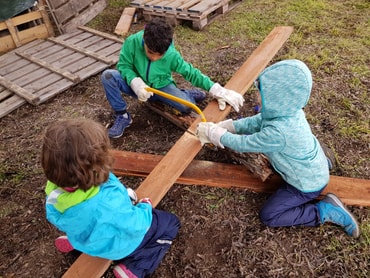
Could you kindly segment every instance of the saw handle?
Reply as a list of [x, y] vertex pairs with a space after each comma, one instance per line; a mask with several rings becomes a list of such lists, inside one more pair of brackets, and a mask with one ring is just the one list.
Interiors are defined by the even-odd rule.
[[206, 122], [206, 119], [203, 113], [199, 108], [199, 107], [194, 104], [190, 102], [180, 98], [164, 92], [150, 87], [149, 87], [144, 88], [148, 91], [161, 96], [168, 99], [175, 101], [191, 108], [197, 112], [201, 117], [202, 122]]

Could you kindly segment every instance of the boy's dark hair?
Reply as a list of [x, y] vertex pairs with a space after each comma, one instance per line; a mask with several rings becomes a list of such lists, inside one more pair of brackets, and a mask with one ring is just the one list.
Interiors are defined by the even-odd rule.
[[110, 141], [105, 128], [100, 124], [92, 120], [84, 119], [73, 119], [69, 120], [63, 120], [52, 123], [47, 129], [43, 139], [43, 143], [41, 155], [41, 163], [45, 174], [48, 180], [60, 187], [77, 187], [83, 190], [87, 190], [93, 186], [97, 186], [105, 182], [108, 178], [111, 167], [113, 163], [113, 158], [109, 152], [110, 146]]
[[172, 42], [173, 36], [173, 30], [172, 26], [167, 23], [164, 18], [156, 17], [151, 20], [145, 27], [144, 34], [144, 41], [146, 45], [151, 51], [159, 53], [162, 55], [167, 51], [169, 47]]

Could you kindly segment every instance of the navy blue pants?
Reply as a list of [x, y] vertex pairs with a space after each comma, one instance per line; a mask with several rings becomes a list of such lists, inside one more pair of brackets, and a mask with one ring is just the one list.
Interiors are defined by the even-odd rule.
[[318, 197], [324, 188], [316, 192], [304, 193], [287, 183], [284, 183], [266, 202], [260, 212], [260, 220], [266, 225], [272, 227], [295, 226], [317, 226], [321, 223], [317, 206], [312, 201], [317, 197]]
[[176, 215], [171, 213], [155, 209], [153, 209], [153, 216], [152, 223], [142, 242], [136, 250], [127, 257], [126, 257], [118, 262], [123, 264], [138, 277], [144, 277], [154, 272], [170, 247], [173, 239], [177, 236], [178, 231], [180, 227], [180, 222]]

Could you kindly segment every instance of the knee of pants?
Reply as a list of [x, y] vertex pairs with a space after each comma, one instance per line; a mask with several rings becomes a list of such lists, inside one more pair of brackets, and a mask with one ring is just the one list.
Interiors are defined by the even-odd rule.
[[101, 76], [101, 81], [104, 82], [108, 81], [113, 78], [113, 74], [112, 74], [111, 70], [107, 70], [103, 71], [103, 72]]
[[259, 217], [262, 223], [267, 226], [271, 227], [273, 226], [272, 223], [274, 221], [275, 215], [271, 209], [264, 207], [263, 207], [259, 213]]

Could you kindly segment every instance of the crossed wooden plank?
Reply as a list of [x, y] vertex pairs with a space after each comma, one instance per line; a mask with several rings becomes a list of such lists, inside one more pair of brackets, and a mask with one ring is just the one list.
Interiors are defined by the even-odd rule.
[[[252, 173], [243, 165], [239, 165], [201, 160], [193, 160], [176, 181], [177, 184], [192, 185], [203, 185], [216, 187], [248, 189], [254, 192], [273, 193], [283, 181], [278, 174], [274, 174], [264, 182]], [[331, 175], [329, 183], [322, 193], [323, 196], [330, 192], [335, 194], [347, 205], [365, 206], [370, 207], [370, 180]], [[137, 176], [144, 177], [148, 176], [164, 156], [144, 153], [140, 153], [116, 150], [111, 151], [115, 159], [113, 171], [117, 176]]]
[[[190, 133], [195, 133], [199, 118], [187, 129], [191, 132], [185, 132], [182, 136], [156, 166], [139, 187], [136, 191], [139, 199], [145, 197], [150, 197], [155, 207], [157, 205], [195, 157], [202, 147], [197, 137]], [[293, 30], [290, 26], [275, 27], [227, 83], [224, 88], [231, 89], [243, 95], [252, 84], [259, 74], [268, 64], [289, 37]], [[98, 278], [102, 276], [111, 264], [110, 260], [90, 256], [82, 253], [63, 276], [63, 278], [83, 278], [87, 277], [92, 278]], [[203, 112], [208, 121], [217, 122], [223, 120], [229, 113], [231, 108], [228, 104], [224, 111], [220, 111], [216, 100], [212, 100], [208, 105]]]

